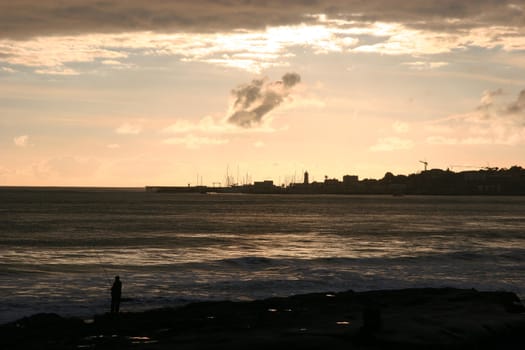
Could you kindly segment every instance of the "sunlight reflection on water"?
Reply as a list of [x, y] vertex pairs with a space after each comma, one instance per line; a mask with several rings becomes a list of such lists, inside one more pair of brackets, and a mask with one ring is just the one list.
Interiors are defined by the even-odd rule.
[[326, 290], [393, 288], [420, 286], [450, 286], [511, 290], [521, 294], [525, 281], [525, 235], [524, 198], [412, 197], [397, 198], [376, 196], [188, 196], [139, 193], [99, 194], [66, 192], [47, 196], [43, 205], [35, 205], [30, 194], [13, 194], [9, 207], [0, 209], [8, 212], [7, 220], [0, 223], [0, 297], [4, 302], [0, 313], [7, 315], [43, 310], [72, 312], [105, 311], [112, 276], [119, 273], [124, 279], [124, 290], [130, 298], [126, 307], [137, 309], [200, 299], [247, 299]]

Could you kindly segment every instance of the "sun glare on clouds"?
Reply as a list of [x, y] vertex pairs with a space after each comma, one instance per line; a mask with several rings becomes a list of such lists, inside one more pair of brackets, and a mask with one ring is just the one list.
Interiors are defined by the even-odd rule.
[[[40, 37], [24, 40], [0, 39], [1, 61], [12, 66], [6, 68], [11, 70], [18, 66], [32, 67], [37, 74], [71, 75], [84, 73], [77, 66], [75, 70], [67, 65], [74, 63], [98, 62], [109, 67], [134, 67], [130, 62], [137, 56], [174, 56], [185, 62], [201, 62], [259, 73], [271, 67], [285, 67], [289, 64], [287, 58], [294, 56], [293, 47], [300, 47], [311, 50], [315, 54], [324, 54], [332, 52], [348, 52], [377, 53], [391, 55], [433, 55], [473, 46], [490, 49], [499, 46], [508, 51], [525, 49], [525, 33], [520, 28], [499, 26], [466, 30], [461, 33], [438, 33], [426, 30], [411, 29], [401, 24], [391, 23], [368, 23], [338, 20], [329, 20], [322, 16], [318, 16], [318, 23], [270, 27], [262, 31], [239, 30], [227, 33], [179, 33], [163, 34], [151, 32], [142, 32], [107, 34], [87, 34], [76, 36], [62, 36]], [[438, 68], [448, 63], [439, 61], [427, 63], [420, 61], [406, 64], [415, 69]], [[373, 44], [365, 36], [375, 37]]]

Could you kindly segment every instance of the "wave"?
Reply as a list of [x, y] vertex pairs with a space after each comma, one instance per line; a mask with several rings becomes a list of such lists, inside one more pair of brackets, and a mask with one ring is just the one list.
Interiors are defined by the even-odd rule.
[[245, 257], [233, 258], [223, 259], [219, 260], [220, 263], [239, 266], [241, 267], [260, 266], [267, 266], [279, 264], [284, 259], [278, 259], [259, 256], [247, 256]]
[[389, 256], [385, 255], [381, 256], [363, 257], [331, 257], [297, 258], [290, 257], [282, 258], [277, 258], [258, 256], [250, 256], [217, 260], [213, 263], [235, 265], [243, 267], [260, 267], [281, 265], [285, 264], [338, 265], [343, 265], [360, 263], [389, 264], [397, 262], [420, 263], [418, 262], [459, 261], [469, 261], [473, 262], [503, 260], [520, 261], [525, 261], [525, 249], [521, 248], [511, 248], [503, 249], [464, 250], [439, 252], [434, 252], [415, 254], [410, 255], [406, 254], [395, 256]]
[[[111, 262], [109, 255], [102, 260], [89, 251], [84, 255], [79, 253], [73, 257], [64, 258], [62, 264], [58, 258], [52, 263], [41, 263], [36, 260], [32, 262], [16, 262], [15, 258], [5, 259], [1, 266], [0, 275], [19, 273], [26, 274], [85, 273], [101, 273], [105, 271], [139, 271], [146, 273], [168, 272], [173, 270], [188, 271], [196, 270], [203, 271], [213, 271], [220, 267], [228, 270], [253, 271], [284, 267], [295, 269], [342, 268], [354, 266], [389, 266], [393, 264], [407, 266], [417, 265], [434, 266], [438, 267], [443, 264], [471, 264], [476, 263], [481, 265], [492, 264], [518, 264], [525, 261], [525, 248], [496, 248], [494, 249], [462, 250], [438, 252], [427, 252], [415, 254], [400, 254], [392, 256], [384, 255], [379, 256], [331, 257], [277, 257], [257, 255], [221, 259], [197, 260], [184, 261], [175, 256], [169, 257], [160, 255], [156, 258], [152, 257], [153, 253], [143, 258], [130, 259]], [[128, 254], [133, 254], [131, 250]]]

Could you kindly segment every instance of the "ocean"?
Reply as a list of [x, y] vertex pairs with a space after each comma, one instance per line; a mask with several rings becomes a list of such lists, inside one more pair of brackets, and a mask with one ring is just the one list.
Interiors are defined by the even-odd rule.
[[410, 288], [415, 287], [454, 287], [512, 291], [525, 298], [525, 197], [393, 196], [193, 194], [148, 193], [139, 189], [31, 188], [1, 188], [0, 193], [0, 324], [40, 312], [53, 312], [65, 316], [91, 317], [95, 314], [109, 311], [111, 283], [115, 275], [119, 275], [123, 283], [122, 311], [134, 311], [206, 300], [248, 300], [313, 292]]

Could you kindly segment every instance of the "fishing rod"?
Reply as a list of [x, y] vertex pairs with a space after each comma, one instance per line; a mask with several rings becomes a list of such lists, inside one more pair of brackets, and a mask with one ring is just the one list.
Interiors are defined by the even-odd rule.
[[[111, 285], [113, 284], [113, 280], [110, 278], [109, 274], [105, 268], [99, 253], [98, 250], [95, 250], [95, 253], [102, 269], [104, 273], [106, 279], [108, 280], [110, 286]], [[120, 301], [122, 302], [127, 301], [131, 301], [134, 299], [130, 298], [121, 298]]]
[[101, 267], [104, 273], [105, 277], [109, 282], [110, 286], [112, 282], [112, 280], [109, 275], [109, 274], [105, 268], [99, 253], [98, 250], [95, 250], [95, 253], [99, 261]]

